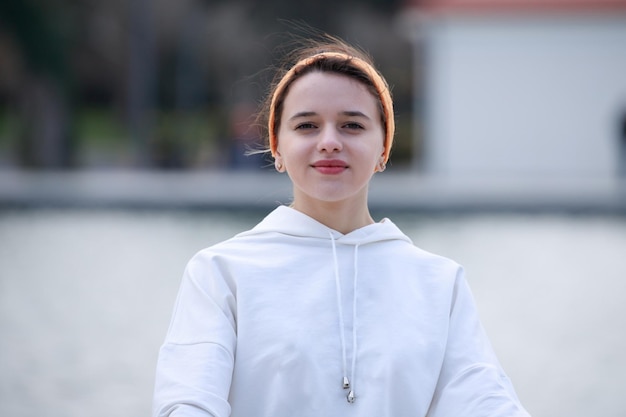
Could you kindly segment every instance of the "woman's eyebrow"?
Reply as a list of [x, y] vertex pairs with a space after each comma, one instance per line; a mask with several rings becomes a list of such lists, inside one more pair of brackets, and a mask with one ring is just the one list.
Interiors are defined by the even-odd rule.
[[316, 116], [317, 114], [316, 112], [310, 111], [301, 111], [303, 112], [299, 112], [290, 117], [289, 120], [293, 120], [299, 118], [303, 118], [307, 117]]
[[[360, 111], [355, 111], [348, 110], [346, 111], [339, 112], [339, 115], [351, 117], [359, 117], [364, 118], [369, 120], [370, 119], [367, 115]], [[319, 115], [318, 113], [313, 111], [302, 111], [295, 114], [288, 119], [293, 121], [294, 119], [310, 117]]]
[[340, 113], [342, 115], [352, 117], [361, 117], [366, 119], [370, 119], [367, 115], [359, 111], [344, 111]]

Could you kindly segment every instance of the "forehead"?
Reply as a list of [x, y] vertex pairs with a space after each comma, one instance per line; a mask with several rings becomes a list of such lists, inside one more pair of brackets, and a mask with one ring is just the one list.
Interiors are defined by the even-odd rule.
[[297, 106], [320, 106], [327, 107], [333, 105], [339, 105], [363, 108], [368, 108], [372, 111], [377, 111], [377, 99], [370, 91], [367, 86], [355, 79], [346, 75], [328, 72], [315, 71], [304, 75], [295, 80], [291, 85], [286, 95], [284, 105], [286, 111], [288, 107]]

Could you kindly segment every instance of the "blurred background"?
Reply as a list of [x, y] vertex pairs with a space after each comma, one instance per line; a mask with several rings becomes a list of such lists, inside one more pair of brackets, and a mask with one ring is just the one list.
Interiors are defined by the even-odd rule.
[[626, 0], [421, 0], [319, 1], [115, 0], [1, 0], [0, 15], [0, 416], [149, 416], [156, 355], [165, 333], [184, 264], [196, 251], [253, 226], [275, 205], [290, 202], [290, 182], [263, 156], [245, 156], [246, 150], [261, 147], [260, 132], [251, 122], [276, 67], [294, 39], [318, 31], [337, 35], [369, 52], [393, 89], [397, 132], [389, 170], [373, 179], [369, 200], [376, 218], [390, 216], [419, 246], [464, 263], [487, 331], [524, 404], [534, 416], [624, 416], [626, 376], [626, 307]]
[[398, 139], [398, 161], [409, 152], [411, 85], [412, 76], [410, 44], [394, 26], [393, 21], [401, 2], [376, 1], [349, 3], [324, 1], [296, 3], [285, 1], [151, 1], [143, 0], [100, 2], [95, 1], [3, 1], [0, 37], [0, 97], [2, 101], [1, 135], [2, 167], [60, 169], [135, 167], [162, 169], [237, 168], [258, 164], [257, 159], [244, 159], [240, 147], [258, 139], [246, 124], [265, 93], [272, 74], [268, 69], [282, 57], [289, 33], [306, 34], [306, 26], [338, 35], [367, 49], [377, 60], [393, 84], [399, 113], [408, 113], [401, 120]]

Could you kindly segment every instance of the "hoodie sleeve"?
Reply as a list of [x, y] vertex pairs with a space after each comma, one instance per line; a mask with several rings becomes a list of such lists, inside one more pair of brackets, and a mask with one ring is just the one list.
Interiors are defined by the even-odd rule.
[[233, 370], [236, 341], [235, 308], [235, 298], [232, 286], [221, 272], [217, 261], [207, 254], [200, 253], [189, 262], [184, 274], [166, 339], [159, 353], [156, 372], [153, 411], [153, 417], [177, 416], [182, 417], [226, 417], [230, 415], [230, 407], [228, 399]]
[[462, 416], [475, 417], [530, 417], [520, 403], [510, 381], [502, 369], [480, 322], [472, 294], [463, 274], [463, 270], [459, 266], [452, 295], [447, 345], [439, 379], [428, 415], [430, 417]]

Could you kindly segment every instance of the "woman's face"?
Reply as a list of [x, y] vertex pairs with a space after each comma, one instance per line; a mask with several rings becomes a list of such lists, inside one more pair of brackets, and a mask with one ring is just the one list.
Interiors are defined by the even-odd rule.
[[367, 186], [377, 166], [381, 162], [384, 149], [384, 135], [377, 100], [363, 84], [347, 76], [325, 72], [311, 72], [294, 81], [284, 101], [280, 127], [278, 131], [276, 160], [284, 166], [294, 185], [294, 207], [304, 204], [313, 204], [321, 202], [367, 201]]

